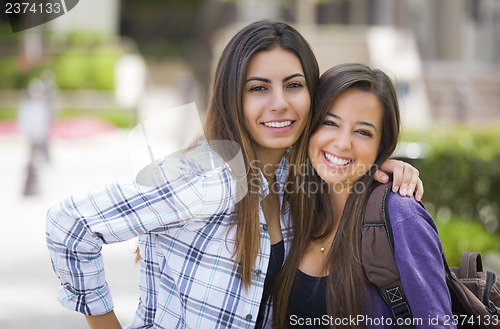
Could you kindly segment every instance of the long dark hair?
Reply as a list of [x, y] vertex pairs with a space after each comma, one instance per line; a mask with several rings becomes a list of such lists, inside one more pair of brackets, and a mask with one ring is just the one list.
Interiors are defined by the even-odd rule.
[[[253, 56], [259, 52], [280, 48], [295, 54], [301, 63], [312, 104], [315, 90], [319, 77], [319, 68], [315, 57], [309, 45], [299, 32], [286, 23], [265, 20], [253, 23], [243, 28], [229, 41], [220, 58], [215, 74], [215, 80], [204, 129], [207, 140], [227, 140], [234, 141], [241, 145], [247, 171], [248, 187], [248, 194], [238, 203], [235, 224], [237, 233], [235, 250], [236, 262], [239, 266], [243, 282], [246, 287], [250, 285], [254, 263], [258, 253], [260, 244], [259, 215], [259, 184], [251, 184], [260, 178], [256, 168], [249, 165], [257, 158], [255, 142], [251, 138], [245, 126], [244, 121], [242, 103], [242, 94], [248, 65]], [[305, 129], [292, 149], [289, 159], [290, 164], [304, 163], [307, 144], [306, 138], [309, 134], [311, 111], [309, 112]], [[288, 178], [294, 181], [295, 174], [291, 172]]]
[[[376, 95], [383, 106], [382, 134], [375, 164], [357, 183], [358, 188], [353, 188], [348, 198], [327, 259], [327, 267], [329, 274], [327, 278], [327, 304], [328, 314], [336, 318], [346, 318], [364, 313], [365, 282], [361, 266], [359, 244], [360, 220], [365, 208], [369, 193], [375, 184], [373, 177], [376, 168], [392, 154], [397, 144], [400, 127], [400, 117], [397, 96], [391, 79], [382, 71], [362, 64], [341, 64], [330, 69], [322, 75], [318, 84], [311, 127], [312, 135], [320, 126], [336, 98], [347, 89], [354, 88]], [[333, 230], [333, 213], [327, 189], [327, 193], [297, 193], [293, 202], [303, 210], [299, 217], [292, 217], [294, 236], [290, 253], [277, 280], [280, 284], [275, 290], [273, 321], [276, 328], [285, 328], [289, 326], [288, 302], [299, 263], [311, 239], [323, 238]], [[315, 172], [309, 160], [306, 162], [308, 186], [319, 186], [325, 184]], [[362, 328], [362, 324], [348, 328]]]

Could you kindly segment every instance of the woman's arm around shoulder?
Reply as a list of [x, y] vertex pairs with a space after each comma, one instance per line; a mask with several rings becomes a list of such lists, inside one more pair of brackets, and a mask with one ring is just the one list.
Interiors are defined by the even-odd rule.
[[419, 170], [408, 163], [399, 160], [389, 159], [384, 162], [381, 166], [380, 169], [375, 172], [374, 179], [382, 183], [388, 183], [390, 179], [386, 173], [392, 174], [393, 178], [393, 184], [392, 188], [394, 193], [398, 192], [403, 196], [411, 197], [415, 192], [415, 199], [419, 202], [422, 198], [424, 191], [422, 180], [419, 177]]

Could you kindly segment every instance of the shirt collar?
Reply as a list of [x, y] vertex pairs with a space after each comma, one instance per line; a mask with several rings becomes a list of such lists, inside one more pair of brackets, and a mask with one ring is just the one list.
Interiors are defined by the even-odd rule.
[[[292, 146], [288, 146], [284, 154], [279, 163], [275, 173], [276, 177], [276, 182], [278, 190], [277, 192], [280, 196], [280, 203], [281, 201], [282, 192], [286, 181], [288, 168], [288, 156]], [[260, 172], [260, 180], [261, 184], [260, 189], [260, 197], [259, 201], [262, 201], [269, 194], [270, 190], [269, 183], [262, 172]]]

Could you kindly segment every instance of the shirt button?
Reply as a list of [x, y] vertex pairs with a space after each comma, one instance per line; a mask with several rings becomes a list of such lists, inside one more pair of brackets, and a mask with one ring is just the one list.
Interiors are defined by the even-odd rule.
[[256, 275], [259, 275], [263, 272], [259, 269], [258, 269], [255, 271]]
[[263, 228], [264, 231], [268, 231], [269, 228], [267, 224], [263, 224], [262, 228]]
[[252, 319], [252, 315], [251, 314], [247, 314], [246, 316], [246, 320], [249, 321], [253, 320]]

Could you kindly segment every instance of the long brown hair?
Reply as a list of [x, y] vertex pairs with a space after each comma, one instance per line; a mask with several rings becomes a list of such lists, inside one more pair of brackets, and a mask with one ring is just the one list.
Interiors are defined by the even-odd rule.
[[[327, 258], [328, 275], [327, 280], [327, 313], [335, 318], [346, 318], [364, 313], [365, 283], [361, 266], [359, 244], [360, 220], [364, 211], [369, 194], [374, 185], [373, 175], [376, 168], [392, 154], [398, 141], [400, 125], [400, 117], [397, 96], [390, 78], [383, 71], [360, 64], [341, 64], [330, 69], [321, 76], [316, 92], [311, 130], [312, 134], [319, 128], [336, 98], [343, 92], [350, 88], [354, 88], [377, 95], [383, 107], [382, 134], [375, 165], [356, 183], [359, 188], [353, 188], [348, 198], [334, 239]], [[333, 229], [333, 213], [327, 188], [325, 193], [313, 193], [310, 189], [291, 196], [293, 204], [301, 215], [292, 217], [294, 236], [290, 253], [277, 280], [280, 284], [275, 290], [273, 319], [274, 327], [279, 328], [289, 327], [288, 303], [299, 263], [311, 239], [324, 238]], [[307, 186], [314, 186], [317, 190], [325, 184], [315, 172], [308, 159], [305, 164], [307, 177]], [[347, 326], [351, 328], [362, 328], [362, 324], [358, 326]], [[344, 326], [334, 326], [340, 328]]]
[[[307, 87], [311, 97], [311, 105], [319, 75], [319, 68], [315, 57], [309, 45], [299, 32], [286, 23], [263, 20], [250, 24], [237, 33], [229, 42], [221, 55], [215, 74], [215, 80], [204, 129], [207, 140], [228, 140], [237, 142], [241, 147], [247, 170], [248, 188], [248, 193], [237, 205], [237, 212], [236, 219], [233, 224], [236, 228], [236, 242], [235, 249], [236, 263], [239, 267], [245, 287], [249, 287], [252, 277], [252, 271], [260, 246], [259, 213], [259, 184], [254, 183], [260, 180], [258, 169], [251, 165], [257, 158], [255, 142], [251, 138], [244, 124], [242, 97], [247, 68], [252, 56], [259, 52], [270, 50], [278, 47], [291, 52], [300, 60], [304, 73]], [[305, 129], [292, 149], [289, 158], [290, 164], [303, 163], [307, 144], [305, 136], [309, 135], [311, 112], [310, 110]], [[292, 181], [296, 174], [292, 173], [288, 176]]]

